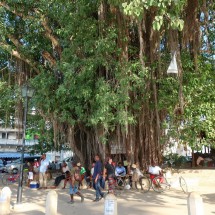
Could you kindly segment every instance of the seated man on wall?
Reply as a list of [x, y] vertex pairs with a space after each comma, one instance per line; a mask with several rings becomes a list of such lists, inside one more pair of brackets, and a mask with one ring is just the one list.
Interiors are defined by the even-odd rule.
[[55, 185], [51, 188], [56, 188], [60, 183], [61, 181], [65, 179], [65, 174], [68, 170], [69, 172], [69, 169], [67, 163], [64, 161], [63, 161], [61, 170], [62, 172], [62, 174], [60, 176], [56, 177], [54, 184]]
[[203, 166], [204, 162], [204, 158], [202, 156], [198, 156], [198, 157], [196, 162], [197, 166]]
[[152, 161], [151, 167], [150, 165], [148, 171], [150, 175], [150, 179], [153, 180], [155, 177], [163, 174], [162, 171], [162, 169], [158, 166], [156, 165], [155, 161]]
[[121, 176], [125, 176], [126, 174], [126, 170], [124, 166], [123, 167], [121, 161], [120, 163], [119, 161], [118, 166], [116, 166], [115, 171], [115, 175], [116, 177]]

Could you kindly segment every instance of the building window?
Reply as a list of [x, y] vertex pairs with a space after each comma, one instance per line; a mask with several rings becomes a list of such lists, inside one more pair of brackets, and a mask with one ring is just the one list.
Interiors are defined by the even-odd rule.
[[17, 133], [16, 136], [17, 139], [22, 139], [23, 138], [23, 134], [21, 133]]
[[7, 139], [7, 133], [2, 133], [2, 139]]

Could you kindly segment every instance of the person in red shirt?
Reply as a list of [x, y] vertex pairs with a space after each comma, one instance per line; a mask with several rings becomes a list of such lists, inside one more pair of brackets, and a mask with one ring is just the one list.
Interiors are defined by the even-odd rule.
[[39, 163], [36, 158], [35, 160], [34, 158], [33, 168], [35, 173], [38, 173]]

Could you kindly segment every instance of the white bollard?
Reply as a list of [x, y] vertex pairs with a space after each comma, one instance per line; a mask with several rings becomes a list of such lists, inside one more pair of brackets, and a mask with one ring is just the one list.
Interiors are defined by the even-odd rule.
[[115, 195], [110, 193], [111, 194], [107, 194], [107, 196], [105, 198], [104, 213], [104, 215], [118, 215], [117, 208], [117, 199]]
[[49, 215], [57, 215], [57, 204], [58, 196], [56, 192], [57, 191], [51, 190], [53, 191], [49, 191], [46, 198], [46, 213], [44, 214]]
[[11, 195], [11, 191], [9, 187], [4, 187], [0, 193], [0, 215], [5, 215], [10, 214], [10, 205]]
[[188, 215], [204, 215], [203, 204], [202, 198], [199, 194], [195, 192], [191, 192], [188, 197]]

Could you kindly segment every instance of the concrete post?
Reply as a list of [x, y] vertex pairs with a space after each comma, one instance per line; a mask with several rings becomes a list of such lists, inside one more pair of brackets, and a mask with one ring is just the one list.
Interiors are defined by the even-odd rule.
[[4, 187], [0, 193], [0, 215], [5, 215], [10, 214], [10, 205], [11, 195], [11, 191], [9, 187]]
[[117, 208], [117, 199], [115, 195], [110, 193], [111, 194], [107, 194], [107, 196], [105, 198], [104, 213], [104, 215], [118, 215]]
[[195, 192], [191, 192], [188, 197], [188, 215], [204, 215], [203, 204], [202, 198], [199, 194]]
[[49, 215], [57, 215], [57, 206], [58, 196], [56, 192], [57, 191], [52, 190], [48, 192], [46, 199], [46, 213], [44, 214]]

